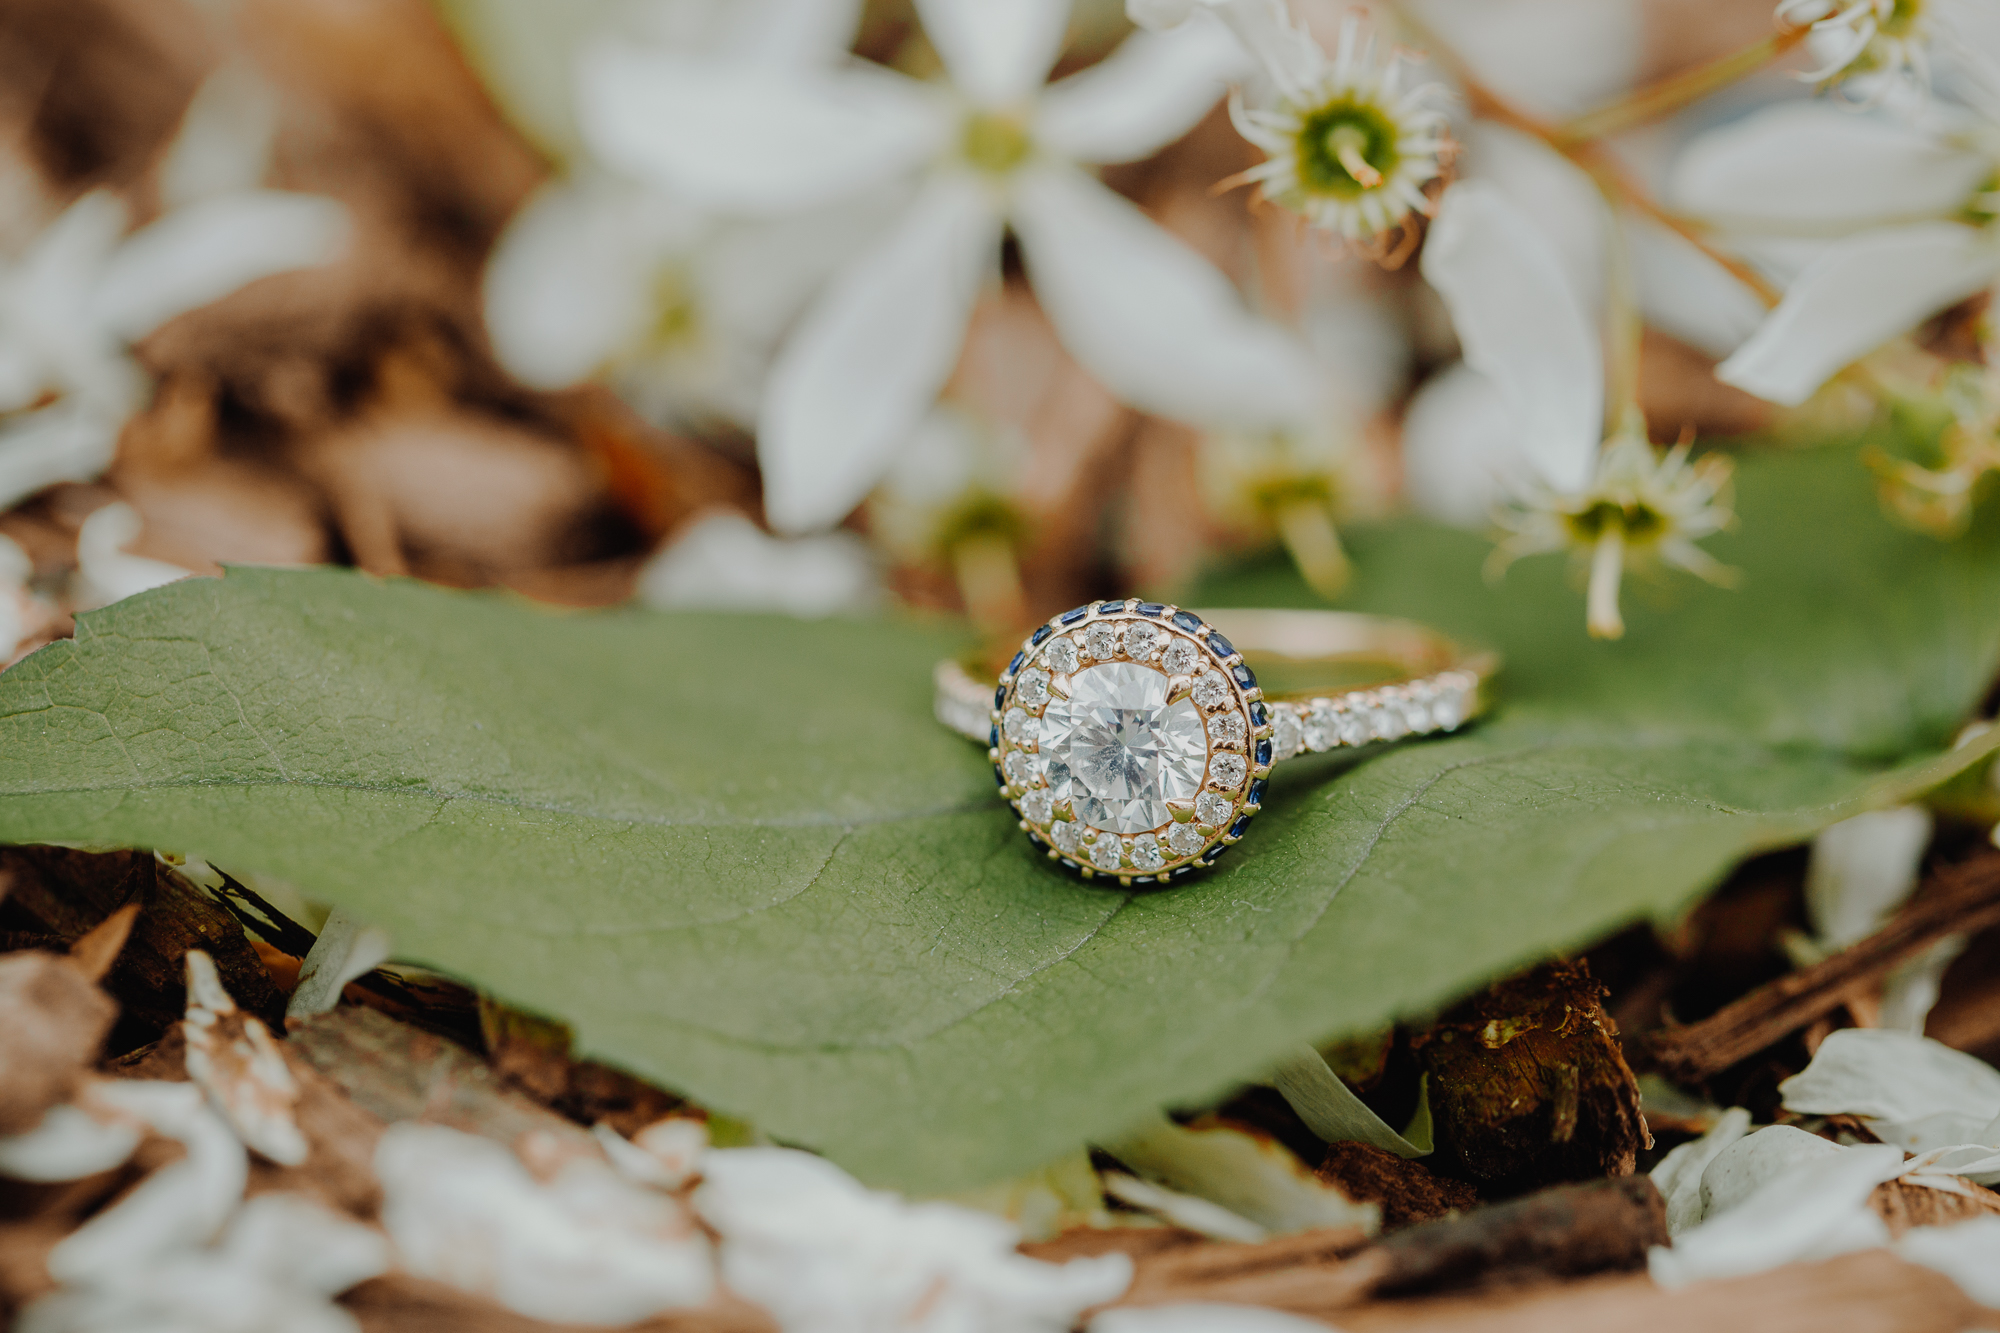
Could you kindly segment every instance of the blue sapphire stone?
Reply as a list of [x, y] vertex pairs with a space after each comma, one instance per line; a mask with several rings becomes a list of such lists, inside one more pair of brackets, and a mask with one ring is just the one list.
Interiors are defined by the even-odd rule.
[[1266, 779], [1259, 778], [1252, 781], [1248, 791], [1247, 800], [1249, 804], [1261, 805], [1267, 783]]
[[1015, 654], [1008, 666], [1006, 674], [1010, 676], [1017, 675], [1026, 662], [1026, 654], [1025, 650]]
[[1256, 763], [1261, 766], [1267, 766], [1271, 763], [1272, 749], [1271, 741], [1267, 738], [1258, 742], [1255, 753]]
[[1008, 784], [1007, 780], [1004, 773], [999, 765], [994, 765], [993, 770], [996, 781], [996, 785], [1004, 789]]
[[1144, 602], [1137, 607], [1137, 613], [1144, 616], [1156, 618], [1163, 614], [1165, 608], [1163, 604]]
[[1245, 834], [1249, 826], [1250, 818], [1246, 814], [1238, 817], [1229, 830], [1229, 836], [1240, 838]]
[[1247, 690], [1255, 687], [1256, 683], [1254, 675], [1245, 664], [1239, 662], [1232, 669], [1232, 673], [1238, 685]]
[[1219, 658], [1226, 659], [1234, 654], [1235, 650], [1228, 640], [1218, 633], [1211, 633], [1207, 639], [1207, 643], [1210, 648]]
[[1064, 626], [1072, 625], [1086, 617], [1090, 612], [1090, 606], [1083, 606], [1064, 613], [1059, 618], [1059, 623]]
[[1260, 728], [1267, 723], [1267, 714], [1262, 702], [1253, 702], [1250, 707], [1250, 714], [1253, 728]]
[[1104, 601], [1096, 604], [1094, 609], [1100, 614], [1106, 614], [1123, 611], [1125, 604], [1121, 601]]
[[998, 724], [996, 723], [990, 727], [989, 734], [989, 748], [998, 748], [999, 735], [998, 730]]
[[1043, 624], [1032, 634], [1030, 641], [1030, 646], [1038, 646], [1048, 638], [1053, 632], [1050, 626]]
[[1188, 611], [1179, 611], [1172, 618], [1174, 624], [1191, 633], [1197, 632], [1201, 624], [1200, 619]]
[[1206, 856], [1207, 861], [1211, 864], [1222, 856], [1229, 849], [1228, 845], [1219, 844], [1210, 849]]
[[994, 703], [995, 709], [1004, 708], [1007, 691], [1007, 687], [1003, 685], [997, 688], [995, 694]]

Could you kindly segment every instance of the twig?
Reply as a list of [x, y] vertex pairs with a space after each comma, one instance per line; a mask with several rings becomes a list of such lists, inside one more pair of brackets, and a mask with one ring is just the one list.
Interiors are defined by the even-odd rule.
[[1932, 877], [1932, 888], [1878, 932], [1820, 962], [1767, 983], [1699, 1022], [1648, 1036], [1641, 1047], [1661, 1073], [1680, 1083], [1699, 1082], [1732, 1066], [1839, 1007], [1851, 993], [1878, 980], [1892, 968], [1928, 949], [1938, 938], [2000, 924], [2000, 853], [1989, 852], [1959, 865], [1939, 869]]

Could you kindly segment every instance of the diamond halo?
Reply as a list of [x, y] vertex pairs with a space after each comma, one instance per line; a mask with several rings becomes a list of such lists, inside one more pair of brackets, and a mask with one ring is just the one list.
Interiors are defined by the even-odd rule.
[[1087, 879], [1114, 879], [1121, 885], [1162, 883], [1209, 866], [1243, 835], [1259, 810], [1273, 757], [1272, 718], [1253, 673], [1227, 639], [1194, 614], [1170, 605], [1129, 600], [1096, 602], [1065, 613], [1037, 629], [1007, 667], [994, 698], [990, 756], [1001, 791], [1021, 817], [1021, 826], [1050, 857]]

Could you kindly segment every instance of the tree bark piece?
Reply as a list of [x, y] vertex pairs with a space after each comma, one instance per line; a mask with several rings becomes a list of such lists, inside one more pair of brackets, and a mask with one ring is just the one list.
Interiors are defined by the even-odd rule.
[[1700, 1083], [1834, 1011], [1854, 993], [1876, 986], [1888, 971], [1923, 952], [1944, 935], [1981, 930], [2000, 923], [2000, 852], [1989, 852], [1954, 866], [1939, 868], [1916, 900], [1881, 930], [1817, 964], [1792, 972], [1756, 989], [1696, 1023], [1647, 1036], [1643, 1046], [1654, 1066], [1669, 1079], [1682, 1084]]
[[1453, 1009], [1414, 1043], [1430, 1077], [1429, 1096], [1439, 1157], [1490, 1194], [1520, 1193], [1551, 1184], [1631, 1174], [1638, 1150], [1649, 1141], [1640, 1109], [1637, 1082], [1621, 1053], [1614, 1024], [1600, 1003], [1606, 992], [1581, 962], [1556, 961], [1498, 983]]
[[1381, 1208], [1384, 1231], [1394, 1231], [1478, 1207], [1478, 1192], [1468, 1183], [1436, 1175], [1422, 1164], [1358, 1141], [1329, 1144], [1324, 1159], [1315, 1173], [1358, 1202], [1374, 1202]]

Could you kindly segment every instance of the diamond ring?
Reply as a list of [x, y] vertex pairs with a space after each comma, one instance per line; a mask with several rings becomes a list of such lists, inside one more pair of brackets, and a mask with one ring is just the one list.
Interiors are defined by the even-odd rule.
[[[1471, 653], [1415, 622], [1345, 612], [1261, 610], [1199, 611], [1130, 599], [1091, 603], [1053, 618], [1031, 634], [995, 683], [982, 683], [958, 660], [941, 661], [935, 673], [937, 718], [949, 728], [987, 743], [998, 786], [1033, 841], [1085, 879], [1116, 879], [1120, 885], [1162, 883], [1209, 866], [1244, 835], [1261, 807], [1272, 767], [1299, 754], [1453, 731], [1483, 710], [1499, 659], [1490, 653]], [[1353, 682], [1339, 688], [1263, 690], [1244, 652], [1289, 675], [1341, 672]]]

